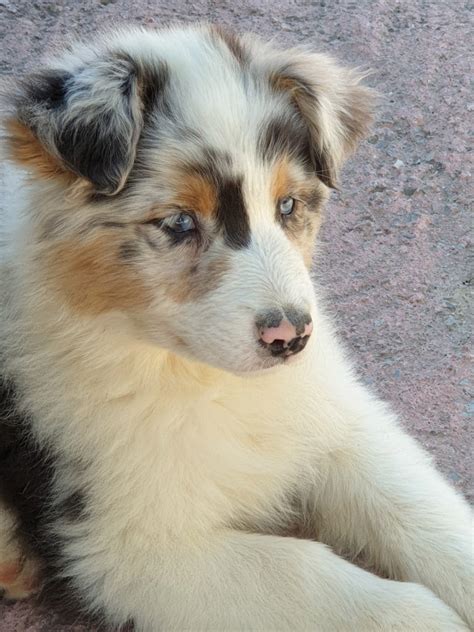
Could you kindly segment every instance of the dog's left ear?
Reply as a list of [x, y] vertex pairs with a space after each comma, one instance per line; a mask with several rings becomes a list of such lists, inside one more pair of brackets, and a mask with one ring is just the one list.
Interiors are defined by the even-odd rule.
[[[143, 125], [147, 94], [143, 74], [138, 65], [127, 56], [109, 50], [100, 53], [92, 52], [88, 61], [81, 60], [63, 68], [50, 68], [21, 80], [7, 97], [10, 114], [6, 117], [7, 142], [11, 157], [41, 177], [65, 174], [73, 178], [78, 176], [90, 182], [95, 192], [112, 196], [122, 189], [134, 162], [137, 144]], [[159, 78], [154, 77], [154, 90], [159, 90]]]
[[361, 84], [367, 73], [341, 67], [329, 56], [307, 52], [306, 50], [294, 49], [286, 51], [275, 51], [273, 47], [254, 41], [250, 44], [257, 47], [254, 58], [258, 64], [263, 64], [264, 69], [274, 90], [287, 94], [294, 109], [298, 112], [308, 129], [314, 166], [319, 179], [330, 187], [335, 189], [340, 167], [368, 131], [373, 119], [373, 111], [377, 97], [375, 91]]

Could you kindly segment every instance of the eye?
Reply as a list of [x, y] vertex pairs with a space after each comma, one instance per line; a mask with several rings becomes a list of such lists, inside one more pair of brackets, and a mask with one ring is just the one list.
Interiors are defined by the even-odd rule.
[[282, 198], [279, 202], [279, 210], [280, 214], [284, 216], [290, 216], [294, 209], [295, 201], [292, 197], [284, 197], [286, 198]]
[[194, 230], [196, 227], [195, 221], [191, 215], [187, 213], [180, 213], [169, 217], [163, 220], [163, 225], [169, 230], [175, 233], [185, 233]]

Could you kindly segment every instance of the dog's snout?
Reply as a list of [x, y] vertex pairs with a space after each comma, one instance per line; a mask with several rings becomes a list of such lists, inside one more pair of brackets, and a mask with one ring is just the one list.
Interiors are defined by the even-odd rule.
[[313, 328], [311, 316], [307, 312], [291, 307], [284, 310], [271, 310], [260, 315], [257, 319], [257, 326], [260, 344], [274, 357], [287, 357], [295, 354], [303, 350], [306, 345]]

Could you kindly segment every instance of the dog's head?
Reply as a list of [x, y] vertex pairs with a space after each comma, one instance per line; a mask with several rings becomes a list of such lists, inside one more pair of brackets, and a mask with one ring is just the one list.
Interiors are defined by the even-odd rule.
[[212, 26], [155, 32], [137, 31], [119, 32], [93, 46], [77, 45], [50, 67], [19, 82], [9, 97], [11, 109], [5, 120], [10, 155], [37, 176], [40, 184], [30, 208], [30, 220], [34, 225], [45, 288], [55, 293], [69, 308], [87, 318], [114, 311], [124, 313], [137, 335], [174, 351], [232, 371], [254, 370], [278, 364], [302, 350], [312, 331], [313, 290], [308, 271], [323, 204], [336, 181], [340, 165], [367, 129], [373, 97], [356, 72], [340, 68], [328, 57], [299, 50], [278, 51], [252, 37], [238, 37]]

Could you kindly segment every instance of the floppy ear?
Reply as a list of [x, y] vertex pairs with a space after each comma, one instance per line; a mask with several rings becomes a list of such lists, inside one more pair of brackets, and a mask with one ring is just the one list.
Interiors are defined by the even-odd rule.
[[42, 176], [52, 176], [64, 173], [82, 177], [90, 182], [97, 193], [112, 195], [121, 190], [134, 163], [137, 144], [143, 125], [145, 91], [141, 71], [130, 57], [111, 52], [93, 54], [88, 63], [80, 62], [75, 69], [59, 69], [51, 68], [29, 76], [17, 84], [16, 89], [8, 98], [11, 114], [6, 120], [7, 140], [11, 157]]
[[261, 55], [265, 69], [274, 90], [287, 94], [291, 103], [303, 120], [308, 129], [314, 166], [318, 176], [328, 187], [335, 188], [340, 167], [369, 129], [372, 121], [376, 95], [374, 91], [360, 83], [366, 74], [357, 71], [340, 67], [333, 59], [326, 55], [312, 53], [298, 49], [279, 52], [266, 45], [257, 43], [256, 60]]

